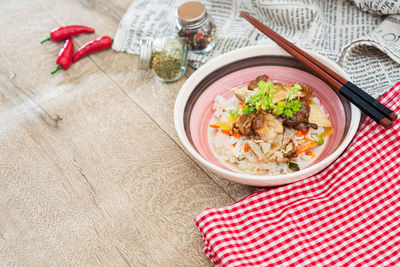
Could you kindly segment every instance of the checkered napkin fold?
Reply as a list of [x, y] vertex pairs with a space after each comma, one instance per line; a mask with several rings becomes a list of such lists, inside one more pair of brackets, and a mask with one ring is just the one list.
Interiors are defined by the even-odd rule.
[[[392, 266], [400, 263], [400, 120], [397, 120], [393, 127], [387, 131], [369, 118], [363, 122], [361, 129], [348, 148], [336, 161], [323, 171], [307, 179], [289, 185], [254, 193], [234, 204], [223, 208], [207, 209], [197, 216], [194, 220], [200, 231], [205, 244], [204, 252], [215, 265], [228, 266], [308, 265], [343, 266], [351, 265], [382, 266]], [[400, 81], [381, 98], [381, 102], [400, 115]]]

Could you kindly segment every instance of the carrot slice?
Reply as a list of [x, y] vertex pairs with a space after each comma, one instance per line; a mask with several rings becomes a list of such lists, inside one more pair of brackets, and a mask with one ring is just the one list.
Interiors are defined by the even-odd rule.
[[234, 147], [235, 147], [237, 143], [238, 142], [236, 142], [231, 145]]
[[208, 125], [212, 128], [214, 128], [218, 129], [220, 127], [218, 125], [214, 124], [213, 124]]
[[230, 132], [229, 131], [225, 129], [221, 129], [221, 131], [222, 133], [227, 135], [230, 136]]
[[308, 127], [305, 131], [301, 131], [301, 130], [296, 133], [296, 136], [302, 138], [303, 137], [304, 138], [307, 134], [309, 130]]
[[239, 139], [241, 135], [238, 133], [232, 133], [232, 136], [236, 137], [235, 138]]
[[246, 154], [249, 150], [249, 148], [250, 148], [248, 143], [246, 142], [244, 147], [244, 151]]
[[309, 151], [308, 150], [305, 154], [308, 156], [311, 156], [312, 159], [316, 158], [316, 156], [313, 152]]
[[318, 143], [313, 140], [306, 138], [306, 143], [300, 146], [296, 149], [296, 155], [298, 155], [317, 145], [317, 144]]

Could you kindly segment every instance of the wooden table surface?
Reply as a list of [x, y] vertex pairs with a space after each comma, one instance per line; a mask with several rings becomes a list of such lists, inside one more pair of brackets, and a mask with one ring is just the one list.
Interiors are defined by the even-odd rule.
[[72, 66], [69, 70], [50, 75], [62, 44], [49, 42], [39, 45], [40, 41], [49, 35], [49, 30], [62, 25], [81, 24], [94, 27], [96, 34], [78, 36], [73, 39], [76, 48], [96, 37], [104, 35], [114, 36], [120, 19], [133, 0], [108, 1], [104, 0], [30, 0], [4, 1], [0, 1], [0, 56], [0, 263], [5, 265], [28, 266], [48, 265], [167, 266], [206, 266], [211, 264], [202, 251], [203, 243], [199, 233], [193, 222], [193, 217], [206, 208], [229, 205], [252, 192], [254, 188], [229, 182], [204, 171], [185, 153], [176, 134], [173, 123], [173, 107], [176, 96], [181, 86], [193, 71], [189, 70], [180, 81], [170, 84], [159, 83], [150, 73], [137, 69], [138, 56], [108, 50], [85, 58]]

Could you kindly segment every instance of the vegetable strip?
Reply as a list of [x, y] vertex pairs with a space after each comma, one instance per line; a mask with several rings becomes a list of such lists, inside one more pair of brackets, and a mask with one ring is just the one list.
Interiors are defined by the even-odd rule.
[[244, 148], [244, 152], [247, 153], [249, 150], [249, 145], [246, 141]]
[[302, 131], [298, 131], [296, 134], [296, 136], [300, 138], [304, 138], [307, 134], [309, 130], [309, 128], [305, 129], [307, 130]]
[[313, 152], [309, 151], [308, 150], [305, 154], [308, 156], [311, 156], [312, 159], [316, 158], [316, 156]]
[[225, 129], [221, 129], [221, 133], [225, 134], [229, 136], [230, 136], [230, 132], [229, 131]]
[[240, 138], [240, 134], [238, 133], [232, 133], [232, 137], [233, 136], [238, 139]]
[[296, 149], [296, 155], [298, 155], [316, 146], [317, 146], [317, 142], [316, 142], [313, 140], [306, 138], [307, 142]]

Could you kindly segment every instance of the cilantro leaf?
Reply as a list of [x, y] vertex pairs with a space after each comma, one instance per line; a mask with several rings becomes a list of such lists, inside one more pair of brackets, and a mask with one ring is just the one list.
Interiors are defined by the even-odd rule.
[[284, 101], [278, 101], [276, 107], [274, 107], [276, 116], [277, 115], [279, 115], [283, 114], [291, 118], [293, 117], [293, 112], [297, 112], [301, 110], [302, 104], [298, 99], [295, 99], [297, 96], [298, 91], [302, 90], [301, 86], [297, 83], [296, 83], [287, 95]]
[[249, 96], [245, 99], [245, 103], [243, 107], [243, 113], [246, 114], [250, 114], [250, 113], [260, 109], [260, 108], [264, 110], [271, 110], [275, 108], [273, 107], [272, 106], [272, 100], [274, 93], [278, 91], [273, 87], [273, 83], [269, 82], [261, 81], [258, 84], [258, 88], [257, 92], [253, 95]]
[[286, 99], [289, 101], [292, 100], [297, 97], [297, 95], [298, 91], [302, 90], [302, 86], [301, 88], [300, 84], [296, 83], [293, 87], [289, 92], [287, 96], [286, 95]]
[[277, 105], [273, 104], [272, 104], [269, 106], [273, 109], [277, 109], [279, 107]]
[[248, 114], [252, 113], [255, 109], [255, 108], [254, 106], [244, 105], [243, 108], [243, 112], [244, 114]]
[[291, 109], [286, 108], [284, 111], [284, 114], [289, 117], [292, 118], [293, 117], [293, 113]]
[[281, 115], [284, 111], [284, 109], [280, 107], [278, 107], [278, 108], [275, 112], [276, 115]]
[[296, 112], [300, 111], [301, 107], [302, 107], [302, 103], [298, 100], [293, 100], [289, 102], [288, 105], [289, 108]]
[[277, 104], [278, 107], [282, 108], [286, 107], [286, 106], [285, 102], [281, 101], [278, 101]]

